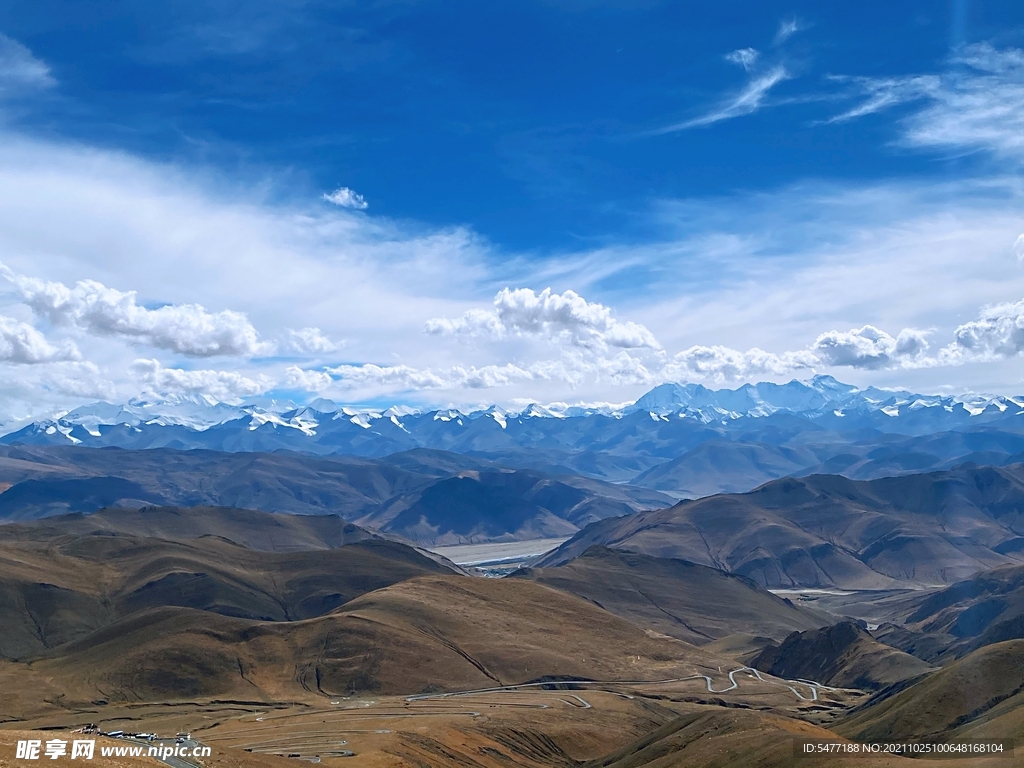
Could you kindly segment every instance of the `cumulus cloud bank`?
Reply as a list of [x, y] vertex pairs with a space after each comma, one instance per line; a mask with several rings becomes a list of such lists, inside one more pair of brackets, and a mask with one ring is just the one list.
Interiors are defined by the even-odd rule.
[[739, 379], [754, 376], [775, 376], [784, 375], [797, 370], [813, 368], [820, 361], [809, 351], [787, 352], [780, 355], [753, 348], [744, 352], [722, 346], [710, 346], [694, 346], [675, 355], [664, 367], [661, 372], [662, 378], [668, 380], [687, 380], [694, 377], [706, 378], [718, 381]]
[[991, 360], [1016, 356], [1024, 350], [1024, 299], [1016, 302], [999, 304], [984, 308], [978, 319], [963, 324], [955, 329], [953, 343], [942, 350], [940, 358], [943, 362], [955, 364], [972, 360]]
[[[985, 308], [978, 320], [957, 327], [953, 343], [930, 356], [932, 331], [906, 327], [894, 335], [870, 324], [844, 331], [832, 330], [821, 333], [805, 348], [776, 353], [754, 347], [745, 351], [719, 345], [695, 345], [672, 356], [665, 352], [645, 326], [616, 319], [605, 305], [589, 302], [571, 290], [561, 294], [507, 288], [497, 293], [491, 309], [471, 309], [457, 319], [438, 318], [427, 323], [427, 332], [496, 340], [519, 334], [566, 342], [560, 359], [527, 364], [438, 370], [393, 366], [349, 366], [327, 370], [331, 375], [317, 380], [322, 386], [369, 383], [413, 389], [485, 388], [507, 386], [518, 381], [560, 381], [574, 386], [586, 379], [618, 383], [645, 384], [701, 378], [721, 382], [768, 376], [772, 377], [830, 367], [870, 370], [915, 369], [1012, 356], [1024, 351], [1024, 301]], [[621, 348], [613, 357], [611, 349]]]
[[345, 365], [312, 370], [289, 366], [285, 381], [288, 386], [317, 392], [450, 390], [503, 388], [530, 382], [558, 382], [574, 388], [586, 382], [649, 386], [667, 381], [703, 379], [719, 383], [761, 377], [775, 377], [830, 367], [871, 370], [924, 368], [1011, 357], [1024, 352], [1024, 300], [985, 308], [977, 319], [956, 328], [953, 342], [930, 356], [932, 331], [906, 327], [895, 336], [870, 324], [846, 331], [832, 330], [820, 334], [807, 348], [776, 353], [754, 348], [744, 351], [720, 345], [696, 345], [671, 356], [653, 342], [615, 350], [604, 334], [616, 325], [648, 329], [614, 320], [603, 305], [589, 303], [571, 291], [561, 294], [506, 289], [497, 295], [494, 310], [471, 310], [455, 320], [441, 319], [430, 321], [429, 332], [499, 339], [512, 334], [530, 334], [570, 342], [556, 359], [479, 366], [457, 365], [444, 368], [424, 368], [407, 365]]
[[538, 294], [531, 289], [522, 288], [514, 289], [504, 288], [495, 296], [492, 310], [472, 309], [455, 319], [437, 318], [427, 321], [426, 330], [429, 334], [475, 337], [503, 338], [507, 336], [532, 336], [567, 342], [574, 346], [602, 350], [612, 347], [631, 349], [645, 348], [657, 350], [660, 346], [652, 333], [644, 326], [630, 321], [622, 322], [615, 318], [611, 309], [599, 303], [589, 302], [571, 289], [559, 295], [546, 288]]
[[157, 359], [138, 359], [132, 364], [131, 370], [145, 391], [158, 396], [192, 394], [207, 395], [223, 402], [237, 403], [243, 398], [262, 394], [274, 386], [273, 380], [261, 375], [251, 378], [235, 371], [206, 370], [188, 370], [164, 367]]
[[281, 345], [285, 350], [301, 354], [320, 354], [334, 352], [343, 345], [328, 338], [318, 327], [308, 327], [297, 330], [289, 329]]
[[812, 352], [825, 365], [872, 369], [886, 368], [920, 361], [928, 349], [927, 332], [915, 329], [903, 329], [896, 338], [872, 325], [867, 325], [846, 332], [832, 331], [821, 334], [810, 348]]
[[8, 317], [0, 316], [0, 360], [13, 363], [32, 364], [79, 360], [81, 356], [74, 342], [64, 341], [57, 345], [50, 343], [43, 334], [32, 326]]
[[5, 265], [0, 264], [0, 275], [14, 285], [22, 300], [37, 314], [48, 319], [54, 326], [70, 326], [95, 335], [122, 337], [187, 356], [208, 357], [221, 355], [250, 356], [269, 353], [274, 348], [261, 340], [244, 313], [229, 310], [210, 312], [198, 304], [167, 305], [152, 309], [139, 305], [135, 291], [119, 291], [92, 280], [80, 281], [73, 287], [15, 273]]

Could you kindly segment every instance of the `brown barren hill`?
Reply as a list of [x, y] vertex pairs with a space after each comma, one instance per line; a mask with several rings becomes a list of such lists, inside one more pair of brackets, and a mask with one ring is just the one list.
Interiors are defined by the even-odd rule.
[[328, 615], [296, 622], [254, 622], [186, 608], [167, 607], [140, 612], [57, 649], [30, 667], [36, 673], [62, 682], [68, 701], [138, 701], [228, 698], [255, 701], [302, 700], [312, 695], [347, 695], [360, 692], [397, 694], [482, 688], [553, 677], [595, 680], [659, 680], [691, 675], [701, 669], [714, 670], [728, 662], [675, 639], [645, 631], [581, 599], [526, 581], [505, 581], [453, 576], [426, 576], [368, 593]]
[[918, 677], [933, 670], [927, 663], [913, 656], [878, 642], [856, 624], [847, 620], [825, 628], [791, 634], [781, 645], [766, 648], [751, 662], [751, 666], [778, 677], [813, 680], [830, 686], [877, 690], [901, 681]]
[[836, 474], [774, 480], [748, 493], [713, 496], [667, 508], [593, 523], [535, 565], [544, 567], [566, 563], [595, 544], [661, 557], [675, 557], [744, 575], [767, 587], [840, 587], [854, 589], [885, 589], [902, 586], [951, 584], [983, 570], [1024, 562], [1018, 530], [1024, 499], [1024, 464], [1007, 467], [962, 467], [948, 471], [856, 482]]
[[577, 595], [621, 617], [671, 636], [700, 645], [740, 632], [746, 632], [781, 640], [794, 631], [820, 627], [834, 620], [829, 616], [797, 607], [746, 578], [680, 559], [661, 558], [595, 546], [564, 565], [547, 568], [525, 568], [513, 573], [514, 578], [527, 579]]
[[955, 738], [959, 729], [975, 728], [998, 716], [1005, 717], [1016, 726], [1011, 730], [987, 733], [989, 737], [1020, 738], [1024, 731], [1024, 639], [985, 646], [902, 691], [864, 708], [835, 728], [845, 736], [866, 741], [925, 739], [945, 740]]
[[413, 577], [431, 573], [450, 573], [454, 571], [410, 547], [395, 542], [369, 538], [359, 542], [327, 550], [299, 552], [257, 552], [213, 535], [181, 542], [103, 533], [92, 535], [5, 541], [0, 544], [0, 610], [5, 619], [0, 628], [0, 657], [28, 660], [146, 609], [173, 606], [196, 609], [225, 616], [272, 621], [287, 621], [323, 615], [361, 594]]

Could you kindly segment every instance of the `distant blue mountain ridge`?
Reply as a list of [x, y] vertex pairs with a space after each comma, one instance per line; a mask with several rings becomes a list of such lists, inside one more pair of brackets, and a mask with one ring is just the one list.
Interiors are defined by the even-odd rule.
[[421, 411], [399, 406], [381, 410], [344, 407], [323, 398], [306, 405], [234, 406], [199, 397], [84, 406], [59, 418], [38, 421], [1, 437], [0, 444], [91, 447], [204, 449], [233, 452], [295, 451], [321, 455], [342, 454], [374, 458], [420, 447], [482, 457], [505, 464], [635, 483], [685, 496], [748, 489], [775, 477], [816, 472], [836, 473], [859, 478], [943, 469], [965, 462], [1000, 464], [1024, 459], [1024, 398], [999, 396], [944, 396], [874, 388], [859, 389], [825, 375], [805, 381], [749, 384], [735, 389], [713, 390], [698, 384], [661, 384], [626, 407], [576, 407], [531, 405], [517, 412], [495, 407], [467, 413], [452, 409]]

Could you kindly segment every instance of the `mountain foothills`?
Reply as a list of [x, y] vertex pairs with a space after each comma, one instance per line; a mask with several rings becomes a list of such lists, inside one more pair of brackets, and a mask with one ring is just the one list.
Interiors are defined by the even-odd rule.
[[139, 451], [74, 447], [0, 446], [0, 520], [25, 520], [72, 512], [91, 512], [104, 507], [218, 505], [311, 515], [334, 514], [364, 525], [428, 544], [570, 536], [589, 522], [671, 504], [673, 499], [659, 492], [577, 476], [553, 475], [529, 469], [508, 469], [485, 460], [439, 451], [419, 449], [379, 459], [340, 456], [320, 457], [281, 451], [273, 454], [158, 449]]
[[[293, 766], [296, 759], [343, 767], [352, 757], [381, 768], [602, 765], [639, 768], [684, 765], [792, 766], [795, 739], [964, 737], [1018, 738], [1024, 734], [1024, 701], [1020, 692], [1024, 641], [986, 642], [931, 663], [886, 644], [857, 622], [772, 594], [749, 579], [690, 562], [595, 547], [561, 565], [520, 570], [513, 578], [491, 579], [468, 575], [453, 564], [330, 515], [285, 515], [228, 508], [146, 507], [52, 517], [5, 526], [0, 548], [0, 685], [0, 748], [18, 738], [52, 739], [90, 722], [107, 731], [187, 732], [214, 753], [204, 766]], [[947, 631], [975, 607], [1000, 595], [1011, 614], [1019, 610], [1020, 569], [991, 571], [944, 590], [911, 595], [891, 617], [904, 634]], [[919, 766], [903, 757], [837, 757], [801, 759], [801, 765]], [[1001, 626], [1008, 614], [987, 612], [991, 626]], [[943, 765], [978, 765], [970, 757]]]
[[743, 492], [779, 476], [830, 473], [861, 479], [948, 468], [967, 462], [997, 466], [1024, 460], [1024, 398], [988, 396], [931, 396], [899, 390], [859, 389], [822, 375], [805, 382], [765, 383], [715, 391], [693, 384], [663, 384], [629, 405], [582, 407], [532, 405], [516, 413], [496, 407], [470, 413], [448, 410], [421, 412], [402, 407], [378, 411], [342, 407], [323, 398], [301, 407], [285, 404], [234, 406], [199, 398], [115, 405], [100, 403], [76, 409], [59, 418], [31, 423], [0, 438], [6, 444], [95, 447], [204, 449], [233, 452], [270, 452], [284, 450], [315, 454], [381, 457], [422, 447], [488, 459], [505, 466], [633, 483], [686, 499], [721, 492]]
[[998, 468], [966, 466], [947, 471], [859, 481], [829, 474], [776, 480], [747, 493], [714, 496], [680, 503], [674, 507], [595, 522], [538, 562], [540, 566], [560, 565], [598, 545], [663, 557], [680, 558], [745, 576], [767, 587], [837, 587], [855, 589], [885, 589], [950, 584], [989, 568], [1024, 563], [1024, 464]]
[[560, 567], [523, 568], [513, 573], [511, 577], [527, 579], [577, 595], [615, 614], [653, 628], [667, 635], [701, 646], [737, 633], [749, 633], [765, 639], [783, 639], [796, 629], [817, 628], [831, 623], [833, 618], [821, 612], [800, 608], [758, 586], [746, 578], [684, 560], [654, 557], [595, 546]]

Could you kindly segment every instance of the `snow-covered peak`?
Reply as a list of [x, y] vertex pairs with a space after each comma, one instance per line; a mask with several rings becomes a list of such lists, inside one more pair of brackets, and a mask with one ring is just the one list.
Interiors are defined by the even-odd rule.
[[448, 409], [446, 410], [439, 410], [434, 413], [433, 418], [434, 421], [443, 421], [441, 422], [457, 421], [461, 423], [462, 413], [454, 409]]
[[61, 420], [69, 424], [81, 425], [92, 434], [97, 434], [101, 426], [121, 424], [136, 426], [143, 423], [161, 426], [181, 426], [200, 431], [225, 422], [244, 417], [247, 413], [246, 409], [219, 402], [211, 398], [203, 396], [178, 396], [159, 400], [134, 399], [123, 405], [115, 405], [104, 402], [99, 402], [77, 408], [64, 415]]
[[520, 418], [564, 418], [564, 415], [555, 411], [549, 409], [536, 403], [532, 403], [523, 410], [519, 415]]
[[339, 410], [338, 404], [332, 400], [324, 398], [318, 398], [307, 404], [306, 408], [325, 414], [333, 414]]
[[[807, 381], [749, 384], [733, 389], [714, 390], [699, 384], [661, 384], [632, 403], [546, 404], [525, 401], [519, 410], [494, 405], [467, 413], [453, 408], [426, 412], [414, 407], [397, 404], [386, 409], [344, 406], [320, 397], [304, 407], [269, 398], [239, 406], [200, 396], [182, 396], [159, 399], [134, 399], [124, 404], [97, 402], [30, 424], [12, 425], [6, 442], [31, 439], [42, 443], [131, 446], [131, 434], [146, 430], [148, 437], [139, 442], [146, 446], [181, 444], [181, 434], [170, 429], [200, 433], [215, 429], [217, 434], [236, 428], [278, 433], [282, 440], [320, 439], [334, 430], [355, 428], [395, 439], [393, 430], [400, 430], [420, 442], [424, 424], [434, 422], [451, 423], [453, 428], [467, 429], [478, 420], [492, 421], [505, 431], [514, 422], [538, 419], [551, 420], [636, 417], [666, 424], [682, 420], [714, 427], [747, 419], [798, 418], [841, 429], [865, 426], [919, 434], [933, 423], [946, 428], [1024, 415], [1024, 398], [985, 394], [931, 395], [873, 387], [860, 389], [821, 375]], [[169, 429], [159, 437], [151, 430]], [[209, 438], [211, 444], [226, 438]], [[201, 445], [208, 440], [196, 437]], [[290, 441], [288, 447], [301, 448]]]

